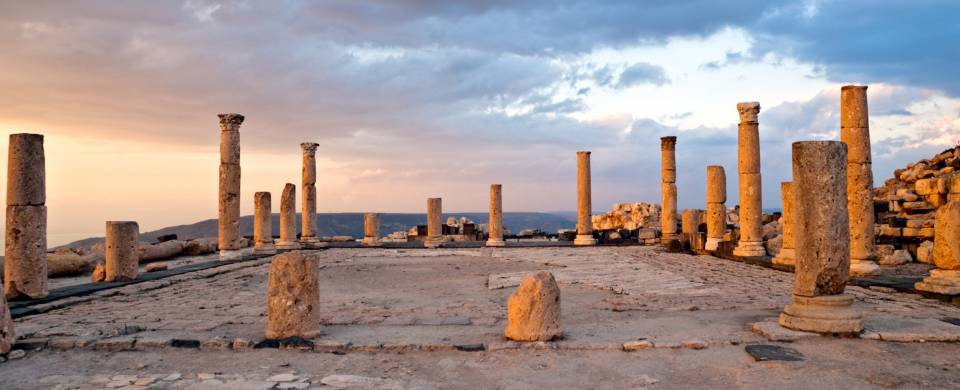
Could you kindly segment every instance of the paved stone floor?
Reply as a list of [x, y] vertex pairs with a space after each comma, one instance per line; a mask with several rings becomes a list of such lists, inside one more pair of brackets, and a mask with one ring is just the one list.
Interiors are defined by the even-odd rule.
[[[321, 251], [321, 335], [310, 348], [253, 349], [262, 339], [265, 325], [265, 294], [269, 259], [248, 261], [96, 293], [91, 296], [49, 303], [58, 309], [16, 320], [16, 330], [27, 355], [0, 364], [0, 388], [537, 388], [857, 388], [900, 387], [960, 388], [960, 344], [930, 340], [960, 340], [960, 327], [940, 320], [960, 319], [960, 307], [883, 289], [848, 288], [868, 326], [863, 338], [804, 337], [792, 343], [774, 342], [753, 331], [753, 324], [773, 320], [789, 300], [793, 274], [711, 257], [664, 253], [656, 247], [464, 249], [333, 249]], [[563, 340], [551, 343], [519, 344], [502, 340], [507, 298], [523, 274], [539, 269], [551, 270], [561, 284]], [[804, 356], [802, 361], [755, 361], [744, 349], [752, 344], [791, 347]]]

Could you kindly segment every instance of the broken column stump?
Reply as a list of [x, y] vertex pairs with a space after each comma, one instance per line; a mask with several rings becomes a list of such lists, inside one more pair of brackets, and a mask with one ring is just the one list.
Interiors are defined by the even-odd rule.
[[107, 221], [105, 232], [105, 269], [104, 280], [108, 282], [133, 280], [137, 278], [139, 263], [139, 228], [137, 222], [129, 221]]
[[9, 138], [7, 176], [6, 213], [3, 286], [6, 298], [42, 298], [48, 296], [47, 236], [46, 238], [47, 211], [45, 205], [45, 157], [43, 145], [44, 137], [39, 134], [11, 134]]
[[271, 339], [283, 339], [291, 337], [300, 337], [307, 338], [316, 336], [319, 332], [320, 323], [318, 318], [319, 302], [319, 259], [313, 254], [303, 251], [292, 251], [275, 256], [272, 260], [268, 278], [266, 338]]
[[300, 245], [297, 239], [296, 212], [295, 206], [296, 194], [296, 188], [294, 184], [290, 183], [286, 183], [281, 193], [280, 208], [280, 235], [279, 240], [275, 243], [275, 247], [280, 250], [291, 250], [300, 249]]
[[562, 336], [562, 331], [560, 325], [560, 290], [554, 277], [550, 272], [541, 271], [526, 276], [517, 289], [509, 298], [507, 304], [507, 326], [503, 335], [508, 339], [519, 341], [548, 341]]
[[950, 200], [947, 204], [939, 208], [935, 214], [935, 234], [933, 250], [933, 261], [937, 268], [930, 271], [930, 275], [914, 285], [917, 290], [947, 295], [960, 295], [960, 241], [957, 236], [960, 232], [960, 201]]

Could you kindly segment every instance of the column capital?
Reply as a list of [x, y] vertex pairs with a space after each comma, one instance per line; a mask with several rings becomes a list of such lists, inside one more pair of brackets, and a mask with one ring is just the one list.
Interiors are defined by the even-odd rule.
[[584, 155], [589, 156], [591, 153], [591, 151], [577, 151], [577, 155], [579, 156]]
[[677, 137], [675, 136], [665, 136], [660, 138], [661, 142], [661, 151], [675, 150], [675, 148]]
[[236, 113], [222, 113], [218, 115], [220, 122], [221, 131], [239, 130], [239, 127], [243, 122], [245, 118], [243, 115]]
[[737, 104], [737, 109], [739, 113], [741, 123], [754, 122], [758, 122], [757, 117], [760, 111], [760, 106], [759, 102], [742, 102]]
[[300, 144], [302, 150], [304, 154], [310, 155], [314, 155], [319, 145], [318, 143], [309, 143], [305, 142]]

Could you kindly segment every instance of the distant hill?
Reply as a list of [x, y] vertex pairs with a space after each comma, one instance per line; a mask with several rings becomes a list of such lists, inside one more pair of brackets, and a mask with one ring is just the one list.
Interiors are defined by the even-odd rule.
[[[538, 228], [546, 232], [555, 233], [557, 230], [575, 228], [576, 223], [575, 219], [556, 213], [518, 212], [505, 212], [503, 216], [504, 227], [515, 233], [523, 229]], [[363, 213], [324, 213], [317, 215], [319, 235], [324, 236], [345, 235], [360, 238], [363, 233]], [[192, 224], [174, 226], [140, 234], [141, 241], [152, 242], [161, 235], [176, 234], [179, 239], [188, 239], [217, 236], [217, 219], [209, 219]], [[418, 224], [426, 224], [426, 215], [413, 213], [385, 213], [381, 215], [380, 228], [381, 236], [396, 231], [405, 230]], [[465, 217], [479, 224], [486, 224], [488, 220], [488, 213], [444, 213], [441, 219], [445, 222], [448, 217]], [[253, 236], [253, 215], [241, 216], [240, 229], [242, 235]], [[92, 237], [64, 245], [61, 247], [87, 247], [103, 241], [103, 237]], [[273, 214], [272, 218], [273, 235], [279, 235], [279, 214]], [[297, 226], [299, 231], [301, 214], [297, 214]]]

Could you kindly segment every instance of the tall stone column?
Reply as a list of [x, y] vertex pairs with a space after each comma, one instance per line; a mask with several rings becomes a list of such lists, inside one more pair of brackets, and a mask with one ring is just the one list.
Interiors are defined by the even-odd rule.
[[316, 178], [316, 161], [315, 156], [318, 145], [317, 143], [301, 143], [303, 156], [302, 169], [302, 194], [301, 199], [302, 203], [301, 222], [302, 220], [301, 241], [306, 244], [318, 244], [317, 231], [316, 212], [317, 208]]
[[791, 182], [781, 182], [781, 192], [782, 202], [780, 223], [782, 227], [782, 247], [779, 253], [773, 259], [773, 264], [795, 266], [796, 253], [795, 251], [794, 224], [795, 213], [793, 187]]
[[300, 244], [297, 239], [297, 231], [296, 208], [295, 202], [296, 196], [296, 188], [294, 184], [290, 183], [286, 183], [281, 194], [280, 205], [280, 237], [275, 245], [278, 250], [291, 250], [300, 249]]
[[427, 198], [427, 237], [423, 244], [429, 248], [435, 248], [440, 246], [443, 240], [442, 227], [442, 223], [441, 219], [442, 215], [442, 202], [441, 198]]
[[4, 261], [4, 295], [9, 299], [25, 297], [34, 299], [46, 297], [48, 293], [47, 241], [46, 235], [47, 213], [45, 205], [45, 157], [43, 145], [43, 134], [10, 134], [9, 139], [7, 176], [7, 196]]
[[662, 206], [661, 211], [661, 240], [664, 245], [668, 245], [670, 241], [679, 239], [679, 235], [677, 232], [677, 208], [676, 165], [675, 154], [676, 136], [661, 137], [661, 156], [662, 160], [661, 167]]
[[139, 267], [139, 227], [137, 222], [129, 221], [106, 221], [105, 226], [105, 276], [105, 282], [128, 281], [136, 279]]
[[317, 256], [303, 251], [292, 251], [275, 256], [272, 260], [268, 277], [266, 338], [275, 340], [293, 337], [311, 338], [318, 335], [320, 330], [319, 306], [319, 260]]
[[740, 236], [738, 244], [734, 251], [734, 255], [742, 257], [757, 257], [766, 255], [766, 251], [763, 245], [762, 223], [761, 186], [758, 114], [760, 110], [760, 106], [758, 102], [737, 103], [740, 120], [738, 131], [738, 163], [740, 210], [739, 218], [740, 228]]
[[271, 196], [270, 192], [256, 192], [254, 195], [254, 254], [274, 254], [277, 252], [272, 235], [272, 213]]
[[578, 181], [578, 212], [577, 235], [574, 241], [574, 245], [581, 246], [587, 246], [596, 245], [597, 241], [593, 238], [592, 210], [591, 201], [591, 190], [590, 151], [577, 151]]
[[844, 293], [850, 270], [850, 243], [846, 191], [846, 174], [847, 148], [844, 143], [836, 141], [810, 141], [793, 143], [793, 188], [795, 204], [795, 226], [796, 261], [792, 303], [786, 306], [779, 319], [781, 326], [797, 330], [825, 333], [856, 334], [862, 330], [860, 315], [851, 308], [852, 296]]
[[727, 195], [726, 188], [726, 178], [723, 166], [712, 165], [707, 167], [706, 184], [706, 212], [707, 238], [704, 249], [709, 251], [713, 251], [717, 250], [719, 243], [723, 241], [723, 237], [726, 231], [726, 208], [725, 204]]
[[237, 259], [241, 257], [240, 248], [240, 234], [239, 230], [241, 177], [240, 156], [240, 138], [239, 129], [245, 117], [235, 113], [219, 114], [220, 124], [220, 154], [219, 181], [218, 245], [221, 260]]
[[847, 145], [848, 150], [846, 166], [847, 182], [847, 197], [850, 227], [851, 273], [855, 275], [869, 275], [879, 273], [879, 267], [876, 263], [875, 232], [875, 220], [873, 200], [873, 184], [870, 137], [869, 133], [867, 93], [867, 86], [846, 85], [841, 88], [841, 141]]
[[372, 247], [377, 247], [382, 246], [379, 235], [380, 213], [366, 213], [364, 216], [364, 237], [362, 243], [363, 246]]
[[491, 184], [490, 189], [489, 221], [488, 226], [488, 239], [485, 246], [490, 247], [501, 247], [505, 246], [505, 242], [503, 238], [502, 209], [502, 186], [499, 184]]
[[701, 220], [702, 210], [698, 209], [684, 209], [681, 214], [681, 233], [680, 238], [682, 246], [688, 248], [692, 248], [694, 237], [698, 232], [699, 225]]

